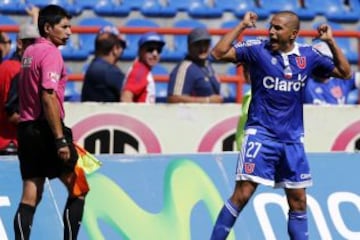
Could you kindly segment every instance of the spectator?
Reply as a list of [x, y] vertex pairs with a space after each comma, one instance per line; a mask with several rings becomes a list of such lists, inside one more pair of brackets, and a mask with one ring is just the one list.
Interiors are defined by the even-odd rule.
[[[350, 80], [345, 80], [338, 78], [326, 76], [322, 76], [319, 74], [314, 73], [307, 83], [305, 90], [305, 103], [312, 104], [321, 105], [325, 105], [329, 104], [334, 105], [341, 105], [349, 103], [348, 98], [351, 91], [360, 88], [360, 72], [354, 72]], [[333, 59], [332, 53], [329, 48], [325, 42], [319, 42], [313, 45], [313, 47], [326, 57]]]
[[4, 61], [2, 60], [5, 60], [9, 54], [11, 50], [11, 44], [12, 42], [8, 35], [4, 32], [0, 32], [0, 63]]
[[188, 47], [188, 53], [184, 60], [177, 65], [170, 74], [170, 77], [168, 87], [168, 103], [222, 103], [223, 99], [220, 95], [220, 83], [211, 64], [208, 60], [211, 41], [211, 36], [205, 28], [194, 28], [187, 37]]
[[351, 68], [349, 63], [334, 39], [330, 26], [323, 24], [318, 27], [318, 38], [328, 43], [335, 60], [332, 62], [314, 50], [311, 46], [297, 44], [296, 39], [300, 29], [300, 21], [296, 13], [289, 11], [281, 11], [272, 16], [269, 27], [268, 41], [254, 40], [252, 42], [232, 44], [247, 28], [255, 27], [258, 16], [253, 12], [247, 12], [242, 21], [222, 37], [211, 52], [215, 60], [246, 64], [249, 69], [251, 79], [252, 99], [250, 103], [248, 118], [245, 127], [246, 134], [238, 160], [236, 172], [236, 183], [232, 195], [225, 203], [220, 211], [211, 235], [211, 240], [221, 240], [226, 239], [237, 218], [255, 192], [259, 184], [271, 186], [284, 189], [289, 210], [287, 228], [290, 239], [300, 239], [304, 240], [309, 238], [307, 216], [306, 188], [312, 186], [312, 178], [303, 143], [304, 130], [303, 123], [303, 91], [309, 75], [313, 72], [319, 72], [328, 73], [333, 76], [348, 79], [351, 75]]
[[83, 86], [82, 88], [81, 101], [108, 102], [120, 102], [121, 87], [123, 86], [124, 74], [117, 65], [117, 63], [123, 52], [126, 47], [126, 42], [121, 37], [119, 32], [115, 26], [107, 26], [102, 28], [101, 28], [95, 39], [95, 57], [87, 69], [85, 75]]
[[122, 92], [121, 97], [122, 102], [150, 103], [155, 103], [156, 99], [155, 92], [155, 84], [153, 76], [151, 70], [155, 65], [159, 63], [160, 59], [160, 55], [165, 44], [165, 43], [162, 37], [156, 33], [150, 32], [145, 34], [139, 39], [138, 44], [138, 57], [130, 68], [126, 75]]
[[68, 191], [68, 198], [63, 212], [64, 232], [64, 239], [76, 239], [80, 226], [83, 213], [85, 196], [89, 190], [83, 169], [75, 168], [78, 157], [73, 141], [71, 129], [66, 127], [63, 122], [65, 114], [63, 105], [65, 86], [67, 79], [64, 61], [58, 46], [65, 45], [71, 34], [70, 15], [61, 7], [57, 5], [47, 5], [39, 11], [38, 28], [41, 37], [36, 42], [28, 47], [23, 54], [19, 80], [19, 106], [20, 122], [18, 126], [18, 154], [20, 165], [21, 177], [23, 181], [21, 199], [14, 217], [14, 222], [15, 239], [29, 239], [35, 212], [37, 207], [41, 200], [46, 179], [59, 178]]
[[[35, 25], [31, 24], [26, 24], [20, 28], [18, 35], [17, 33], [16, 50], [10, 59], [4, 61], [0, 66], [0, 127], [0, 154], [17, 154], [16, 126], [19, 120], [18, 107], [18, 101], [17, 86], [20, 69], [21, 58], [26, 47], [35, 42], [33, 41], [40, 36]], [[31, 8], [29, 15], [31, 16], [33, 21], [37, 21], [39, 8]]]

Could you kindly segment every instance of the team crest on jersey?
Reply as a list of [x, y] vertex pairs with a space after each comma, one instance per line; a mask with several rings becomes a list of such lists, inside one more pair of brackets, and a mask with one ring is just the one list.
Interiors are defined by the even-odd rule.
[[300, 69], [304, 69], [306, 66], [306, 58], [303, 56], [298, 57], [294, 58], [296, 59], [296, 63], [297, 65]]
[[253, 172], [255, 168], [255, 163], [245, 163], [244, 167], [245, 173], [249, 174], [253, 173]]

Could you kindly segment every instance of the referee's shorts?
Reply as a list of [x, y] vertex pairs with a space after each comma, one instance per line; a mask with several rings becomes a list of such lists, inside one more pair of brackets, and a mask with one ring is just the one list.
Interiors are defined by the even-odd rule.
[[72, 130], [63, 125], [64, 136], [69, 144], [70, 152], [70, 158], [66, 163], [58, 157], [57, 151], [55, 143], [55, 138], [46, 120], [36, 120], [32, 121], [21, 122], [18, 126], [18, 157], [20, 161], [20, 168], [22, 179], [36, 178], [41, 177], [47, 177], [50, 179], [58, 177], [63, 174], [73, 172], [78, 159], [78, 155], [73, 143]]

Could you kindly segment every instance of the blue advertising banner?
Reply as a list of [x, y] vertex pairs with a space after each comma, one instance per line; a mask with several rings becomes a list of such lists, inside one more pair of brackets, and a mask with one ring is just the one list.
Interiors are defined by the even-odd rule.
[[[205, 153], [201, 154], [162, 155], [158, 154], [146, 155], [97, 155], [104, 164], [99, 170], [88, 176], [91, 189], [87, 197], [81, 230], [78, 239], [105, 240], [122, 239], [140, 240], [145, 239], [200, 240], [209, 239], [213, 224], [223, 203], [231, 195], [234, 185], [234, 176], [237, 157], [237, 153], [225, 153], [217, 154]], [[314, 186], [308, 189], [308, 210], [310, 239], [360, 239], [360, 194], [359, 179], [360, 160], [358, 154], [336, 153], [312, 153], [308, 155], [312, 171]], [[287, 205], [283, 190], [260, 186], [238, 219], [233, 231], [228, 239], [287, 239]], [[62, 212], [66, 199], [66, 189], [56, 180], [46, 182], [43, 198], [36, 212], [31, 235], [32, 240], [62, 239]], [[22, 192], [17, 158], [13, 157], [0, 157], [0, 240], [13, 239], [13, 217]]]

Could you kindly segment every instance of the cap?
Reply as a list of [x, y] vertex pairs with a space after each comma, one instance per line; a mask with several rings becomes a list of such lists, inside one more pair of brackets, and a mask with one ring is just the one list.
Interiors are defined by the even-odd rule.
[[21, 39], [33, 39], [41, 37], [36, 26], [31, 24], [27, 24], [20, 27], [18, 34], [18, 38]]
[[323, 55], [331, 59], [333, 59], [333, 55], [327, 43], [323, 41], [319, 41], [315, 43], [314, 42], [313, 47], [316, 49]]
[[127, 44], [123, 37], [121, 36], [120, 32], [116, 26], [110, 25], [105, 26], [101, 27], [98, 33], [98, 35], [105, 33], [108, 33], [113, 34], [117, 36], [123, 48], [126, 48]]
[[163, 47], [165, 45], [165, 41], [163, 40], [162, 36], [154, 32], [148, 32], [141, 36], [141, 37], [138, 42], [138, 46], [139, 48], [143, 46], [146, 43], [154, 42], [157, 43]]
[[189, 45], [190, 44], [191, 44], [198, 41], [205, 40], [211, 40], [211, 36], [207, 30], [206, 28], [202, 27], [196, 27], [198, 28], [194, 28], [189, 34], [187, 40]]

